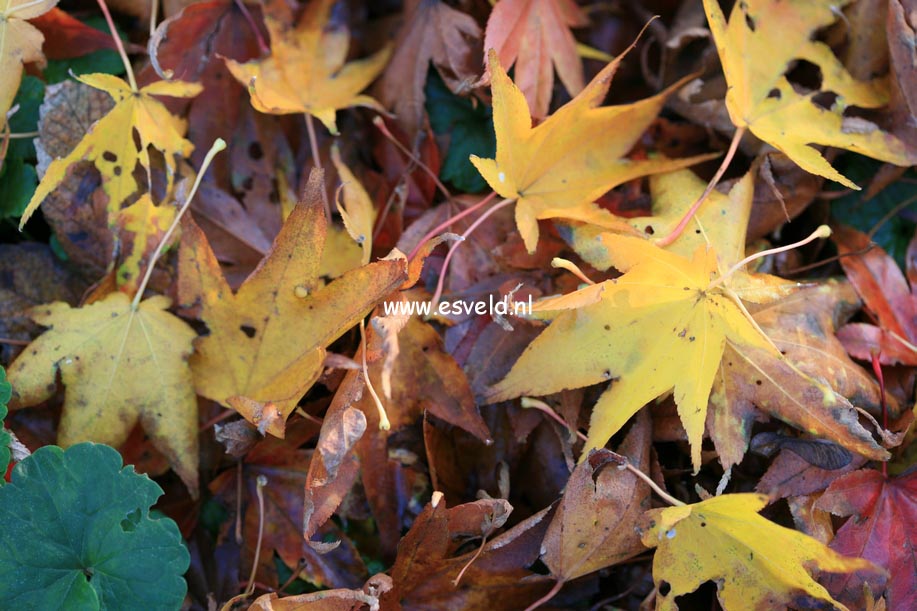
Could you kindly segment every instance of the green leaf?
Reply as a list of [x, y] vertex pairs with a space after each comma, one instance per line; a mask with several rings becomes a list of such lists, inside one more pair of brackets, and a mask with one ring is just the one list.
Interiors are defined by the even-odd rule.
[[13, 217], [17, 218], [21, 217], [38, 184], [38, 177], [34, 166], [18, 157], [11, 157], [5, 161], [0, 177], [0, 191], [3, 195], [0, 199], [0, 219]]
[[470, 193], [478, 193], [488, 188], [487, 184], [468, 159], [471, 154], [486, 158], [494, 157], [496, 152], [496, 142], [491, 108], [479, 102], [473, 103], [471, 99], [459, 97], [451, 93], [435, 70], [430, 69], [425, 89], [427, 110], [432, 128], [437, 135], [450, 135], [449, 146], [440, 173], [441, 180], [452, 184], [459, 190]]
[[[885, 220], [873, 237], [874, 241], [893, 257], [903, 269], [908, 245], [917, 228], [917, 185], [899, 180], [880, 191], [873, 199], [865, 200], [862, 192], [854, 192], [832, 202], [831, 209], [832, 217], [844, 224], [849, 225], [863, 232], [868, 232], [891, 212], [891, 217]], [[841, 172], [859, 185], [867, 185], [874, 176], [882, 163], [856, 154], [845, 154], [836, 165]], [[917, 175], [911, 170], [903, 176], [913, 180]], [[840, 185], [833, 183], [832, 188], [837, 189], [844, 188]], [[903, 209], [895, 210], [900, 205], [907, 205]]]
[[175, 522], [168, 518], [152, 519], [149, 508], [163, 492], [148, 476], [136, 474], [132, 466], [123, 468], [119, 452], [102, 444], [80, 443], [64, 451], [55, 446], [45, 446], [18, 464], [12, 472], [12, 482], [0, 489], [0, 599], [0, 609], [81, 609], [128, 610], [179, 609], [188, 588], [182, 576], [191, 561]]
[[7, 405], [11, 397], [11, 387], [7, 380], [4, 368], [0, 367], [0, 486], [4, 485], [4, 479], [11, 457], [10, 448], [11, 436], [3, 426], [3, 421], [8, 413]]
[[[39, 107], [43, 101], [45, 85], [41, 80], [33, 76], [25, 75], [22, 80], [13, 104], [19, 106], [18, 110], [10, 119], [9, 123], [11, 132], [17, 134], [36, 132], [39, 116]], [[36, 156], [33, 137], [27, 138], [15, 138], [10, 140], [6, 156], [6, 162], [13, 158], [34, 160]], [[6, 193], [4, 189], [0, 188], [0, 193]]]

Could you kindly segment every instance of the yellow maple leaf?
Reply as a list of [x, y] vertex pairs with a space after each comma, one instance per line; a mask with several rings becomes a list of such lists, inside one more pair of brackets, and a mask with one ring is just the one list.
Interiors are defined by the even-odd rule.
[[[725, 467], [739, 461], [747, 449], [748, 425], [731, 406], [741, 404], [746, 411], [753, 405], [808, 433], [829, 439], [865, 456], [878, 460], [887, 459], [887, 453], [858, 422], [854, 408], [828, 386], [805, 374], [769, 346], [727, 342], [712, 388], [715, 426], [709, 431]], [[720, 270], [732, 269], [745, 255], [745, 236], [753, 198], [753, 177], [751, 171], [735, 184], [728, 195], [713, 191], [703, 203], [686, 231], [664, 249], [686, 258], [708, 243], [715, 245]], [[705, 188], [705, 183], [687, 169], [650, 177], [650, 186], [653, 199], [653, 215], [625, 219], [634, 229], [648, 235], [667, 235]], [[773, 302], [794, 292], [802, 285], [770, 275], [735, 271], [724, 285], [744, 301], [760, 304]], [[612, 249], [601, 227], [582, 225], [560, 231], [584, 259], [600, 270], [620, 265], [621, 253]], [[579, 307], [595, 301], [602, 284], [538, 305], [546, 310]], [[755, 372], [742, 378], [734, 372]], [[736, 384], [736, 380], [745, 380], [743, 385]]]
[[31, 62], [44, 62], [44, 56], [41, 49], [44, 39], [41, 32], [26, 21], [44, 14], [58, 4], [58, 0], [0, 0], [0, 129], [6, 124], [6, 114], [9, 110], [19, 87], [23, 69], [23, 64]]
[[[855, 189], [856, 185], [835, 170], [812, 145], [819, 144], [843, 148], [898, 165], [911, 165], [912, 161], [900, 140], [862, 119], [844, 119], [843, 112], [846, 107], [876, 108], [887, 103], [887, 93], [879, 83], [858, 81], [851, 76], [825, 43], [811, 40], [814, 32], [833, 23], [849, 0], [812, 0], [793, 2], [777, 0], [747, 0], [736, 3], [727, 23], [717, 0], [704, 0], [704, 6], [728, 84], [726, 104], [732, 122], [739, 128], [747, 128], [758, 137], [780, 150], [806, 171], [825, 177]], [[804, 60], [815, 64], [821, 71], [822, 81], [820, 90], [805, 94], [799, 93], [783, 74], [794, 60]], [[831, 92], [839, 96], [830, 109], [817, 105], [812, 98], [822, 92]]]
[[[201, 302], [201, 316], [210, 333], [196, 342], [191, 362], [197, 393], [226, 405], [235, 397], [244, 397], [259, 403], [273, 403], [281, 417], [273, 420], [268, 432], [283, 436], [283, 422], [321, 372], [326, 346], [355, 324], [383, 298], [403, 282], [407, 273], [405, 260], [383, 260], [349, 271], [327, 286], [322, 286], [319, 272], [326, 233], [326, 223], [320, 200], [322, 174], [316, 171], [311, 177], [305, 198], [295, 207], [281, 229], [269, 254], [235, 293], [231, 290], [202, 231], [190, 221], [184, 226], [179, 265], [179, 294], [183, 304]], [[255, 421], [254, 413], [242, 413], [251, 420]]]
[[[494, 124], [497, 142], [496, 159], [483, 159], [473, 155], [470, 159], [492, 189], [502, 197], [516, 200], [515, 215], [517, 227], [529, 252], [534, 252], [537, 244], [539, 219], [563, 218], [614, 223], [611, 214], [595, 205], [593, 201], [610, 189], [634, 178], [685, 167], [710, 157], [704, 156], [672, 160], [666, 159], [632, 160], [624, 158], [662, 108], [666, 97], [678, 84], [653, 97], [628, 105], [600, 107], [623, 54], [604, 68], [577, 96], [536, 127], [532, 127], [531, 115], [525, 98], [500, 65], [495, 53], [491, 52], [489, 58], [492, 80]], [[618, 223], [619, 230], [628, 231], [629, 225]]]
[[[582, 305], [566, 296], [563, 310], [529, 346], [504, 380], [493, 387], [490, 399], [496, 401], [528, 394], [541, 395], [615, 379], [594, 405], [584, 457], [590, 449], [602, 447], [645, 404], [672, 391], [691, 446], [692, 463], [699, 469], [708, 400], [726, 343], [747, 344], [777, 352], [770, 342], [748, 318], [733, 291], [724, 285], [714, 248], [700, 245], [690, 259], [665, 251], [640, 238], [603, 233], [604, 246], [615, 254], [615, 267], [624, 272], [623, 276], [580, 291], [593, 302]], [[555, 300], [536, 305], [539, 311], [548, 311], [561, 305]]]
[[656, 548], [652, 573], [658, 589], [656, 609], [677, 610], [676, 597], [692, 592], [707, 580], [716, 583], [718, 600], [724, 609], [822, 608], [830, 605], [846, 611], [846, 607], [832, 598], [826, 589], [812, 578], [811, 572], [817, 569], [834, 573], [849, 573], [862, 570], [882, 572], [879, 568], [864, 559], [843, 556], [810, 536], [778, 525], [760, 516], [758, 512], [768, 504], [768, 497], [761, 494], [744, 493], [722, 495], [694, 504], [651, 510], [645, 513], [642, 540], [647, 547]]
[[73, 308], [62, 302], [36, 307], [29, 313], [34, 321], [49, 328], [31, 344], [11, 365], [8, 374], [14, 389], [14, 403], [19, 406], [33, 405], [48, 399], [55, 393], [55, 377], [59, 371], [66, 390], [64, 407], [58, 433], [58, 443], [64, 448], [83, 441], [94, 441], [118, 447], [125, 441], [138, 420], [151, 439], [194, 494], [198, 486], [198, 429], [197, 407], [188, 360], [196, 333], [185, 323], [165, 310], [171, 305], [169, 298], [157, 296], [142, 302], [135, 308], [124, 293], [113, 292], [102, 300], [81, 308]]
[[337, 110], [353, 106], [367, 106], [384, 113], [384, 108], [373, 98], [359, 94], [383, 71], [392, 50], [387, 47], [367, 58], [345, 64], [350, 38], [345, 27], [327, 28], [330, 9], [336, 0], [315, 0], [309, 4], [297, 24], [292, 26], [293, 17], [289, 6], [282, 0], [270, 0], [263, 5], [264, 21], [271, 39], [271, 55], [267, 58], [241, 63], [227, 59], [225, 64], [235, 78], [249, 88], [252, 106], [260, 112], [274, 114], [308, 113], [321, 121], [332, 134], [337, 134], [335, 115]]
[[[20, 230], [48, 194], [60, 184], [69, 168], [79, 161], [91, 161], [102, 175], [104, 192], [108, 196], [109, 224], [113, 226], [123, 203], [137, 192], [138, 186], [133, 174], [137, 162], [149, 173], [150, 167], [149, 147], [152, 146], [163, 153], [167, 171], [167, 193], [171, 193], [176, 167], [175, 157], [188, 157], [193, 149], [192, 143], [184, 138], [187, 122], [172, 115], [154, 96], [193, 97], [202, 90], [201, 84], [178, 81], [158, 81], [135, 91], [122, 79], [108, 74], [90, 74], [76, 77], [79, 81], [108, 93], [115, 100], [115, 105], [109, 113], [95, 123], [76, 147], [65, 157], [52, 161], [25, 210], [20, 222]], [[141, 144], [138, 149], [134, 140], [135, 135]]]

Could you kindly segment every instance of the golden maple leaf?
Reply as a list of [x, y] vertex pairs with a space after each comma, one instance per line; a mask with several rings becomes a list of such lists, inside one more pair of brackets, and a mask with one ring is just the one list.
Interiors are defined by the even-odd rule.
[[847, 611], [809, 573], [816, 569], [836, 573], [849, 573], [862, 570], [881, 572], [880, 568], [863, 559], [843, 556], [810, 536], [778, 525], [760, 516], [758, 512], [768, 504], [768, 497], [760, 494], [743, 493], [718, 496], [693, 504], [650, 510], [644, 514], [643, 544], [657, 549], [654, 556], [652, 574], [657, 587], [667, 583], [669, 588], [658, 590], [656, 610], [677, 610], [676, 597], [692, 592], [707, 580], [716, 583], [718, 600], [724, 609], [820, 608], [829, 605]]
[[[534, 128], [528, 105], [521, 91], [515, 86], [499, 63], [495, 53], [491, 52], [489, 59], [492, 78], [494, 124], [497, 142], [496, 159], [484, 159], [471, 155], [472, 162], [493, 190], [502, 197], [516, 200], [515, 215], [517, 227], [529, 252], [535, 252], [538, 236], [537, 220], [558, 217], [609, 223], [612, 215], [593, 204], [594, 200], [613, 187], [638, 177], [685, 167], [710, 157], [704, 156], [671, 160], [666, 159], [632, 160], [624, 158], [662, 108], [666, 97], [677, 85], [655, 96], [629, 105], [597, 107], [604, 99], [612, 77], [624, 54], [610, 63], [572, 100]], [[626, 232], [630, 227], [622, 222], [616, 226]]]
[[384, 108], [373, 98], [360, 94], [382, 71], [392, 51], [387, 47], [367, 58], [344, 64], [350, 40], [346, 27], [326, 29], [330, 10], [336, 0], [315, 0], [309, 4], [299, 22], [293, 27], [291, 10], [283, 0], [268, 0], [263, 9], [265, 24], [270, 35], [272, 54], [267, 58], [241, 63], [227, 59], [225, 64], [235, 78], [249, 88], [252, 106], [260, 112], [272, 114], [308, 113], [321, 121], [332, 134], [337, 134], [335, 115], [337, 110], [353, 106], [367, 106], [384, 113]]
[[[804, 2], [788, 2], [777, 0], [745, 0], [736, 4], [727, 22], [717, 0], [704, 0], [704, 6], [728, 84], [726, 106], [732, 121], [739, 128], [747, 128], [764, 141], [780, 150], [806, 171], [828, 178], [854, 189], [858, 187], [834, 169], [812, 145], [817, 144], [839, 147], [905, 167], [913, 162], [901, 141], [863, 119], [844, 119], [843, 112], [847, 105], [874, 109], [887, 103], [887, 93], [879, 83], [858, 81], [850, 75], [826, 44], [812, 40], [813, 32], [835, 22], [842, 7], [852, 0], [808, 0]], [[822, 77], [821, 90], [805, 94], [799, 93], [783, 74], [794, 60], [807, 60], [820, 68]], [[812, 99], [820, 92], [831, 92], [839, 96], [829, 110], [818, 105]]]
[[34, 308], [29, 312], [34, 321], [50, 328], [30, 344], [11, 365], [8, 373], [14, 389], [14, 403], [19, 406], [30, 406], [49, 399], [55, 392], [55, 377], [59, 371], [66, 390], [64, 407], [58, 433], [58, 443], [65, 448], [86, 440], [116, 446], [123, 445], [138, 419], [157, 449], [163, 452], [175, 470], [194, 494], [198, 486], [198, 412], [188, 360], [196, 333], [184, 322], [166, 311], [170, 304], [169, 298], [157, 296], [142, 302], [135, 308], [124, 293], [114, 291], [102, 300], [81, 308], [72, 308], [63, 301]]
[[[528, 347], [504, 380], [493, 387], [489, 400], [498, 401], [526, 394], [542, 395], [615, 379], [610, 388], [603, 393], [594, 408], [583, 457], [593, 448], [600, 448], [645, 404], [672, 391], [691, 446], [692, 463], [698, 470], [709, 395], [727, 342], [750, 345], [776, 352], [770, 342], [749, 319], [731, 288], [725, 287], [713, 247], [699, 246], [690, 259], [665, 251], [640, 238], [603, 233], [604, 247], [616, 254], [615, 267], [626, 273], [620, 277], [577, 292], [593, 303], [577, 302], [568, 295], [563, 297], [565, 309]], [[557, 310], [557, 301], [548, 300], [535, 307], [539, 311]]]
[[58, 4], [58, 0], [0, 0], [0, 129], [6, 124], [6, 114], [9, 110], [18, 90], [23, 69], [23, 64], [31, 62], [44, 62], [44, 56], [41, 49], [44, 39], [42, 33], [35, 27], [26, 21], [44, 14]]
[[[322, 287], [319, 272], [326, 232], [326, 221], [320, 204], [321, 172], [315, 172], [311, 177], [305, 198], [294, 209], [282, 227], [269, 254], [235, 293], [231, 290], [203, 233], [193, 222], [187, 222], [183, 231], [179, 265], [179, 293], [182, 304], [201, 303], [201, 317], [208, 326], [210, 333], [196, 342], [195, 352], [190, 361], [198, 394], [227, 405], [232, 397], [240, 397], [259, 403], [273, 403], [281, 417], [273, 420], [268, 431], [278, 436], [283, 436], [283, 422], [321, 372], [326, 346], [355, 324], [383, 298], [403, 282], [407, 273], [405, 260], [383, 260], [349, 271], [327, 286]], [[256, 419], [253, 413], [242, 413], [251, 420]]]

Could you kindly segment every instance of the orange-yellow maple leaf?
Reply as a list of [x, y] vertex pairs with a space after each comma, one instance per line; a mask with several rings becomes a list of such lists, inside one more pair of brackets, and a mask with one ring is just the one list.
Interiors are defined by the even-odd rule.
[[[572, 95], [578, 94], [584, 87], [583, 66], [570, 28], [588, 25], [588, 18], [572, 0], [501, 0], [494, 7], [488, 20], [484, 43], [484, 50], [494, 49], [501, 64], [508, 71], [515, 63], [515, 79], [535, 117], [542, 118], [547, 115], [553, 91], [555, 69], [567, 91]], [[489, 78], [489, 68], [484, 78]]]
[[[858, 187], [834, 169], [813, 146], [817, 144], [839, 147], [902, 166], [914, 163], [902, 142], [863, 119], [843, 117], [843, 113], [847, 106], [874, 108], [887, 103], [887, 93], [878, 82], [859, 82], [851, 76], [825, 43], [812, 40], [812, 33], [833, 23], [849, 0], [812, 0], [789, 2], [778, 0], [745, 0], [736, 3], [727, 22], [717, 0], [704, 0], [704, 5], [728, 84], [726, 104], [732, 122], [739, 128], [746, 127], [758, 137], [780, 150], [806, 171], [828, 178], [854, 189]], [[820, 68], [822, 79], [820, 90], [800, 94], [783, 74], [794, 60], [807, 60]], [[829, 109], [815, 103], [814, 97], [821, 92], [830, 92], [839, 96]]]
[[326, 346], [355, 324], [384, 297], [404, 281], [407, 271], [404, 259], [383, 260], [350, 271], [326, 286], [322, 286], [319, 271], [326, 231], [326, 221], [320, 205], [321, 172], [311, 175], [306, 197], [294, 209], [282, 227], [269, 254], [235, 293], [231, 290], [202, 231], [189, 221], [183, 232], [179, 266], [179, 293], [182, 304], [201, 303], [201, 317], [208, 326], [210, 334], [198, 340], [190, 362], [198, 394], [227, 405], [232, 397], [241, 397], [261, 403], [273, 403], [281, 418], [273, 419], [268, 431], [281, 437], [283, 433], [283, 422], [322, 371]]
[[371, 97], [360, 94], [380, 73], [388, 60], [391, 50], [387, 47], [367, 58], [345, 64], [350, 38], [348, 31], [342, 27], [328, 28], [327, 22], [331, 8], [336, 0], [315, 0], [308, 5], [298, 23], [294, 27], [292, 12], [284, 0], [268, 0], [263, 9], [265, 24], [271, 37], [272, 53], [268, 58], [241, 63], [226, 59], [226, 65], [235, 78], [249, 88], [252, 106], [260, 112], [275, 114], [308, 113], [321, 121], [331, 133], [337, 134], [335, 111], [352, 106], [366, 106], [384, 112], [380, 104]]
[[484, 159], [471, 155], [472, 162], [494, 191], [503, 197], [516, 200], [515, 212], [516, 224], [529, 252], [535, 252], [538, 236], [537, 220], [551, 218], [570, 218], [619, 226], [620, 231], [632, 231], [626, 223], [614, 221], [611, 214], [595, 205], [594, 200], [613, 187], [635, 178], [685, 167], [707, 158], [631, 160], [623, 157], [634, 145], [661, 109], [672, 88], [645, 100], [622, 106], [598, 107], [604, 99], [613, 76], [623, 56], [608, 64], [582, 92], [539, 125], [533, 127], [529, 107], [522, 92], [513, 84], [494, 52], [490, 52], [494, 104], [494, 121], [497, 143], [496, 159]]

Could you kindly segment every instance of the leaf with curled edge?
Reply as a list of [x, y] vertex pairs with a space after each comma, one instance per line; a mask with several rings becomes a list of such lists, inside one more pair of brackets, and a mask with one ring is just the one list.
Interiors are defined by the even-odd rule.
[[44, 62], [45, 58], [42, 52], [44, 37], [40, 30], [27, 21], [46, 13], [56, 6], [58, 0], [4, 0], [0, 5], [0, 129], [6, 125], [6, 116], [15, 98], [21, 79], [24, 64], [32, 62]]
[[328, 26], [330, 9], [336, 0], [316, 0], [307, 6], [303, 15], [294, 26], [291, 8], [282, 0], [267, 0], [263, 6], [264, 22], [271, 38], [272, 54], [266, 58], [242, 63], [226, 59], [227, 68], [238, 81], [249, 88], [252, 106], [260, 112], [272, 114], [290, 114], [307, 113], [319, 119], [332, 134], [337, 134], [336, 111], [350, 106], [366, 106], [384, 112], [380, 104], [369, 96], [360, 94], [380, 73], [389, 59], [391, 49], [387, 47], [369, 57], [345, 64], [350, 38], [347, 28]]
[[[545, 536], [542, 558], [556, 580], [565, 582], [623, 561], [643, 551], [639, 536], [631, 527], [650, 506], [650, 487], [630, 471], [619, 469], [611, 453], [603, 449], [592, 451], [587, 460], [577, 465], [565, 487], [564, 494]], [[639, 470], [648, 473], [650, 464], [651, 425], [648, 414], [643, 412], [636, 420], [617, 451]]]
[[[836, 22], [841, 9], [853, 0], [811, 0], [795, 2], [776, 0], [746, 0], [736, 3], [727, 21], [717, 0], [704, 0], [703, 4], [727, 81], [726, 106], [733, 124], [740, 128], [747, 128], [760, 139], [777, 148], [808, 172], [831, 179], [853, 189], [860, 188], [835, 170], [812, 145], [818, 144], [839, 147], [898, 165], [909, 166], [914, 160], [901, 141], [867, 121], [843, 116], [846, 107], [874, 108], [884, 105], [888, 99], [887, 90], [878, 82], [861, 82], [852, 77], [826, 44], [812, 39], [814, 32]], [[799, 93], [784, 74], [797, 59], [811, 62], [821, 70], [822, 82], [819, 90], [807, 94]], [[837, 94], [837, 100], [829, 109], [814, 103], [815, 95], [825, 92]]]
[[[230, 288], [203, 232], [189, 219], [185, 220], [179, 263], [179, 296], [182, 303], [189, 305], [199, 302], [202, 307], [201, 317], [211, 332], [196, 343], [191, 365], [197, 393], [228, 406], [232, 397], [244, 397], [260, 404], [273, 404], [281, 416], [272, 420], [266, 432], [283, 437], [283, 422], [321, 373], [326, 347], [355, 324], [386, 295], [400, 285], [406, 277], [406, 262], [402, 259], [383, 260], [351, 270], [326, 286], [322, 286], [319, 270], [327, 225], [321, 207], [321, 172], [312, 172], [306, 193], [285, 222], [268, 255], [235, 293]], [[257, 425], [254, 412], [243, 409], [245, 418]]]
[[656, 549], [652, 573], [657, 588], [668, 585], [658, 591], [656, 609], [661, 610], [677, 610], [676, 598], [694, 591], [707, 580], [717, 585], [717, 598], [724, 609], [753, 609], [808, 608], [830, 605], [847, 610], [811, 577], [813, 569], [835, 573], [850, 573], [856, 571], [882, 571], [867, 560], [841, 555], [805, 534], [777, 525], [758, 514], [769, 503], [765, 495], [743, 493], [718, 496], [693, 504], [651, 510], [645, 513], [641, 528], [643, 544]]

